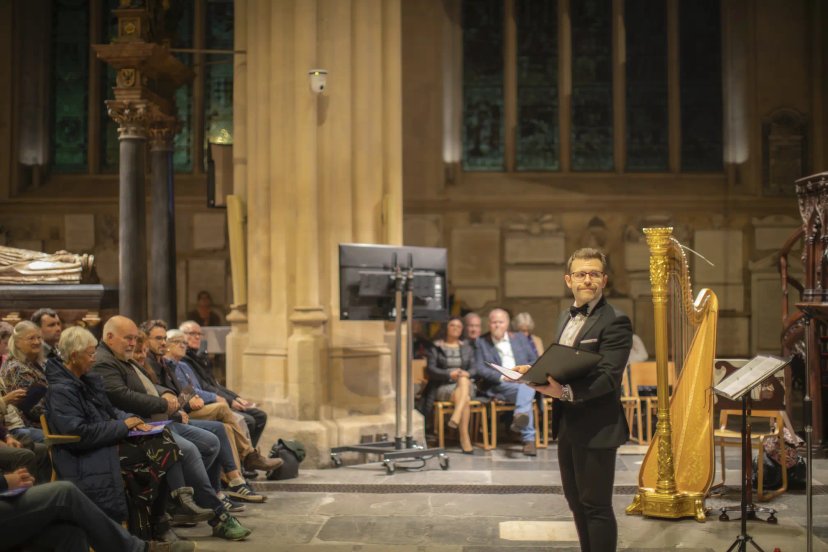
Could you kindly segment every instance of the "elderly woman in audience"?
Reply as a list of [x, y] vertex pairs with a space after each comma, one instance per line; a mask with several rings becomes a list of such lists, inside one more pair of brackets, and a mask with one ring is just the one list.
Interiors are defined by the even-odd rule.
[[198, 378], [188, 364], [182, 360], [186, 354], [187, 346], [185, 333], [177, 329], [170, 329], [166, 335], [167, 350], [164, 358], [168, 360], [174, 369], [174, 377], [183, 395], [183, 399], [190, 407], [189, 415], [191, 419], [216, 420], [224, 424], [237, 459], [236, 466], [240, 465], [250, 471], [255, 470], [268, 471], [281, 467], [282, 461], [278, 458], [264, 458], [253, 446], [244, 419], [239, 415], [233, 412], [225, 399], [215, 393], [204, 390]]
[[473, 454], [473, 449], [469, 433], [470, 401], [473, 396], [473, 386], [471, 382], [474, 354], [471, 346], [461, 340], [463, 332], [463, 320], [456, 317], [449, 320], [444, 340], [437, 340], [428, 351], [427, 369], [428, 383], [421, 399], [421, 410], [427, 417], [432, 412], [434, 400], [454, 402], [454, 411], [448, 423], [449, 427], [458, 428], [462, 453]]
[[129, 530], [144, 540], [172, 541], [177, 539], [169, 526], [165, 512], [168, 489], [166, 473], [181, 468], [178, 462], [180, 452], [167, 428], [155, 434], [149, 434], [153, 428], [137, 417], [113, 407], [108, 399], [100, 375], [89, 373], [95, 358], [97, 341], [88, 330], [73, 326], [62, 333], [58, 346], [60, 358], [50, 359], [46, 366], [49, 388], [46, 399], [48, 424], [52, 432], [80, 436], [80, 442], [54, 447], [53, 454], [56, 470], [61, 478], [72, 481], [114, 520], [119, 521], [129, 518]]
[[529, 341], [530, 347], [534, 352], [536, 357], [544, 353], [544, 348], [542, 339], [536, 335], [532, 334], [535, 324], [531, 315], [527, 312], [522, 312], [517, 314], [513, 320], [513, 326], [516, 331], [526, 336]]
[[9, 341], [9, 355], [0, 369], [0, 379], [6, 393], [17, 390], [24, 390], [25, 394], [15, 405], [26, 427], [13, 432], [17, 438], [24, 434], [36, 442], [43, 442], [43, 436], [40, 426], [40, 417], [44, 411], [45, 395], [48, 384], [43, 367], [41, 328], [29, 321], [22, 321], [15, 326]]
[[11, 325], [4, 321], [0, 321], [0, 367], [5, 361], [6, 357], [8, 353], [8, 343], [12, 333], [13, 329]]

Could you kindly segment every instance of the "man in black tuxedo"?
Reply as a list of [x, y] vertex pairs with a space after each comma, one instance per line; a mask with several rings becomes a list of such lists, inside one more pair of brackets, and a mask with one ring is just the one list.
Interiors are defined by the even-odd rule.
[[622, 376], [631, 350], [633, 333], [630, 319], [607, 302], [602, 293], [607, 282], [605, 255], [596, 249], [584, 248], [573, 253], [568, 262], [565, 283], [572, 290], [575, 301], [573, 307], [561, 314], [557, 335], [558, 343], [600, 353], [604, 357], [587, 376], [563, 386], [549, 376], [547, 385], [535, 387], [539, 391], [556, 399], [553, 406], [553, 437], [558, 437], [558, 456], [564, 493], [575, 520], [581, 547], [584, 552], [614, 552], [617, 544], [617, 526], [612, 507], [614, 472], [617, 448], [628, 440], [629, 432], [620, 402]]

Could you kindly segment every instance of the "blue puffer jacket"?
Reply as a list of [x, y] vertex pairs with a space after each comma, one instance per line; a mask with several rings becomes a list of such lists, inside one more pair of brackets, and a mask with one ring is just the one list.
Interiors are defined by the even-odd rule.
[[46, 366], [46, 373], [49, 385], [46, 397], [46, 416], [50, 432], [81, 436], [80, 442], [56, 446], [52, 449], [55, 468], [60, 478], [74, 483], [113, 520], [120, 522], [127, 518], [127, 507], [120, 467], [117, 443], [128, 436], [128, 428], [122, 421], [132, 415], [113, 407], [108, 399], [100, 376], [91, 372], [79, 378], [67, 370], [59, 359], [50, 359]]

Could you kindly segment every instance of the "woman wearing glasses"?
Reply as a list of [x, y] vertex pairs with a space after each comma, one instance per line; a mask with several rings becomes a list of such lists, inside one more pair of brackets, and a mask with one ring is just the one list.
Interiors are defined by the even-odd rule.
[[35, 324], [29, 321], [21, 321], [15, 327], [9, 340], [9, 355], [0, 370], [0, 378], [5, 389], [4, 394], [19, 390], [25, 390], [25, 395], [15, 404], [26, 427], [25, 433], [34, 441], [39, 442], [43, 441], [43, 435], [40, 429], [40, 415], [44, 413], [45, 395], [48, 385], [43, 366], [43, 346], [41, 331]]

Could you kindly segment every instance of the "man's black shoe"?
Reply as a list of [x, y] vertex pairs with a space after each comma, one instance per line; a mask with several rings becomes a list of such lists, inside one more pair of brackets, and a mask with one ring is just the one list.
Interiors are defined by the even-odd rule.
[[529, 425], [529, 415], [526, 413], [516, 413], [513, 418], [510, 430], [517, 433], [522, 431], [524, 429]]
[[527, 441], [523, 443], [523, 447], [522, 451], [524, 455], [533, 457], [537, 455], [536, 445], [534, 441]]

